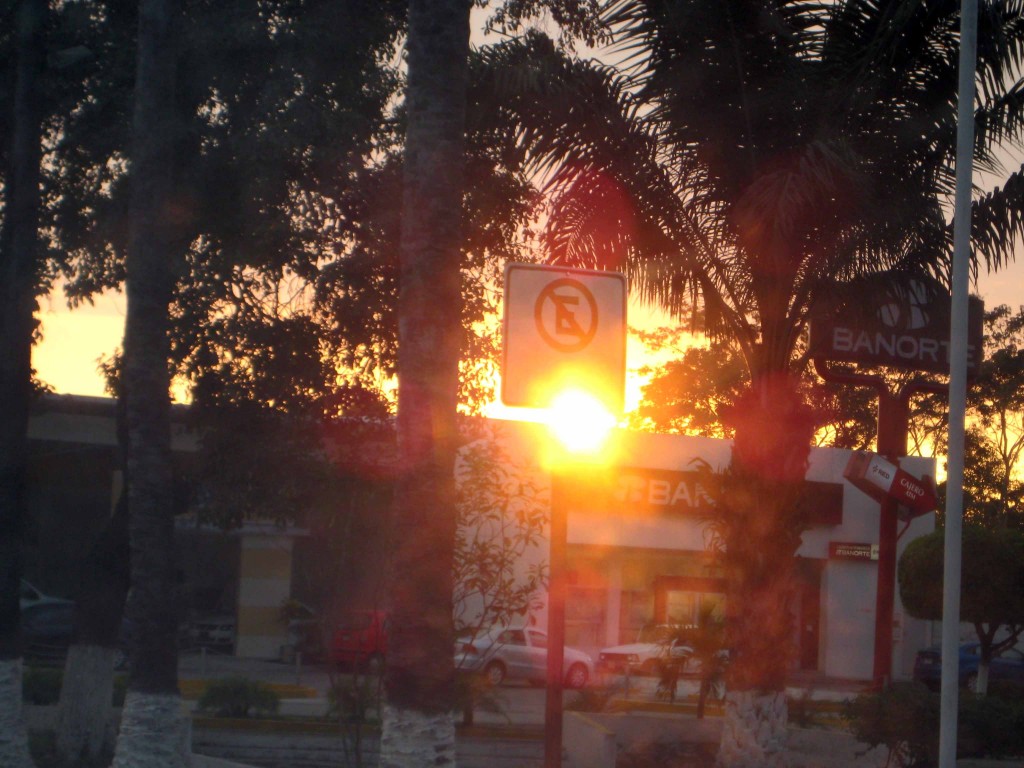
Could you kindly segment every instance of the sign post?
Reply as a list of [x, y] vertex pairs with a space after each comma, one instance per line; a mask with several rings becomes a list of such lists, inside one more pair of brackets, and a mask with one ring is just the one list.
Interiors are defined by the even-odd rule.
[[[845, 306], [838, 304], [825, 307], [815, 313], [811, 323], [810, 343], [816, 370], [826, 381], [873, 387], [879, 396], [877, 452], [894, 466], [905, 453], [909, 431], [909, 402], [913, 395], [925, 392], [947, 395], [948, 384], [916, 377], [894, 393], [882, 377], [853, 370], [828, 368], [827, 362], [847, 362], [909, 370], [948, 373], [950, 361], [950, 332], [951, 296], [940, 287], [916, 280], [901, 290], [881, 290], [873, 294], [874, 302], [865, 304], [862, 298]], [[891, 680], [897, 532], [900, 502], [896, 496], [887, 493], [880, 501], [880, 511], [873, 675], [874, 687], [881, 689]], [[980, 300], [972, 298], [967, 345], [969, 373], [975, 373], [982, 357], [982, 323], [984, 308]]]
[[[582, 390], [604, 404], [613, 414], [624, 410], [626, 333], [626, 281], [623, 274], [526, 264], [509, 264], [505, 272], [504, 344], [501, 394], [504, 405], [547, 409], [559, 394], [569, 389]], [[568, 498], [569, 479], [564, 469], [552, 473], [549, 573], [547, 675], [545, 711], [544, 768], [562, 768], [564, 624], [567, 587], [566, 566]]]

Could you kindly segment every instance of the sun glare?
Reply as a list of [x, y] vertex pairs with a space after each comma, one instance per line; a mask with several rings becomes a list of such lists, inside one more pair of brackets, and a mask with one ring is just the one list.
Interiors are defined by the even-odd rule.
[[555, 397], [549, 409], [547, 421], [550, 430], [567, 450], [575, 454], [584, 455], [596, 455], [601, 451], [612, 429], [616, 423], [616, 419], [596, 397], [580, 390], [568, 390]]

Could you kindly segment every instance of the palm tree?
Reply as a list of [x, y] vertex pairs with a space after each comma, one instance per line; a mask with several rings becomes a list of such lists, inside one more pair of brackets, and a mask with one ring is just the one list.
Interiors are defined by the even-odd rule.
[[457, 381], [461, 333], [460, 257], [465, 105], [469, 47], [469, 3], [465, 0], [411, 0], [409, 7], [407, 112], [398, 309], [398, 437], [400, 474], [396, 483], [393, 507], [396, 544], [394, 574], [389, 586], [389, 656], [385, 674], [387, 704], [383, 713], [381, 743], [382, 765], [409, 766], [455, 761], [455, 734], [451, 714], [455, 688], [452, 612], [452, 568], [456, 518], [454, 479]]
[[[726, 765], [779, 765], [786, 717], [783, 692], [791, 644], [792, 561], [806, 524], [793, 495], [806, 469], [812, 422], [794, 383], [798, 344], [812, 308], [836, 282], [888, 270], [894, 275], [947, 277], [952, 234], [943, 204], [952, 193], [959, 19], [957, 3], [855, 0], [821, 4], [802, 0], [613, 0], [604, 11], [616, 34], [619, 67], [568, 58], [540, 35], [493, 48], [476, 79], [475, 100], [493, 102], [507, 150], [547, 175], [552, 202], [546, 239], [553, 262], [625, 269], [639, 297], [659, 305], [687, 325], [739, 344], [751, 383], [726, 415], [736, 439], [718, 505], [728, 594], [729, 706], [719, 760]], [[1021, 85], [1012, 78], [1022, 54], [1024, 11], [1020, 2], [980, 3], [976, 166], [1001, 173], [996, 151], [1001, 143], [1021, 144]], [[1022, 229], [1021, 171], [1015, 172], [1003, 186], [975, 203], [974, 246], [992, 269], [1001, 266]], [[760, 740], [740, 724], [769, 721]]]
[[173, 496], [170, 445], [169, 309], [177, 271], [183, 267], [172, 220], [175, 131], [175, 72], [177, 61], [176, 34], [181, 10], [177, 0], [140, 0], [138, 50], [132, 133], [132, 195], [126, 283], [128, 300], [124, 349], [124, 395], [126, 399], [128, 502], [130, 513], [131, 585], [125, 612], [133, 629], [128, 689], [113, 767], [148, 766], [171, 768], [188, 764], [185, 730], [177, 684], [177, 622], [174, 602], [173, 529]]
[[[6, 413], [0, 433], [0, 678], [0, 763], [18, 768], [31, 765], [26, 732], [21, 713], [21, 683], [22, 663], [19, 629], [19, 586], [22, 558], [21, 549], [25, 507], [24, 493], [26, 466], [28, 416], [31, 397], [31, 346], [34, 327], [33, 315], [40, 259], [38, 223], [42, 117], [40, 83], [45, 57], [42, 37], [48, 10], [44, 0], [27, 0], [17, 4], [14, 40], [15, 84], [10, 116], [10, 146], [0, 150], [0, 180], [4, 183], [3, 219], [0, 223], [0, 346], [0, 396]], [[5, 127], [6, 119], [0, 117], [0, 134]]]

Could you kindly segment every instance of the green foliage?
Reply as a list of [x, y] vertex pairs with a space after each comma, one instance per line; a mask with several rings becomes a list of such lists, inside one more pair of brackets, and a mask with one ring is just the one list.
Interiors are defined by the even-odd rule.
[[537, 561], [522, 573], [517, 573], [525, 556], [538, 552], [542, 543], [548, 516], [547, 493], [530, 474], [531, 470], [512, 461], [500, 444], [500, 435], [488, 430], [486, 435], [465, 447], [460, 454], [457, 469], [457, 499], [458, 521], [454, 551], [455, 625], [457, 633], [472, 633], [522, 616], [535, 606], [538, 594], [547, 584], [547, 567]]
[[58, 703], [63, 679], [63, 670], [59, 668], [29, 666], [24, 669], [22, 684], [22, 699], [24, 703], [32, 705], [53, 705]]
[[906, 768], [925, 768], [936, 764], [938, 751], [939, 698], [920, 685], [899, 683], [878, 694], [860, 696], [848, 705], [847, 716], [856, 739], [872, 748], [883, 745], [889, 749], [889, 763]]
[[[931, 768], [938, 764], [938, 747], [940, 714], [939, 697], [918, 684], [898, 683], [880, 693], [861, 696], [848, 704], [846, 715], [854, 736], [869, 747], [884, 746], [889, 749], [889, 764], [909, 768]], [[960, 697], [958, 719], [958, 757], [1017, 757], [1024, 754], [1024, 704], [1018, 699], [1005, 699], [994, 697], [978, 697], [963, 693]]]
[[332, 677], [331, 686], [327, 693], [328, 701], [328, 717], [349, 724], [364, 724], [372, 720], [371, 713], [379, 713], [383, 694], [381, 674], [356, 674]]
[[[674, 353], [674, 358], [658, 366], [643, 368], [638, 372], [651, 377], [643, 389], [643, 397], [637, 409], [629, 414], [631, 427], [644, 430], [731, 439], [735, 431], [724, 421], [724, 414], [751, 384], [746, 362], [736, 345], [725, 342], [713, 343], [709, 346], [696, 346], [685, 343], [693, 338], [680, 329], [660, 328], [649, 332], [636, 332], [639, 338], [654, 355]], [[858, 449], [866, 449], [875, 436], [876, 418], [873, 392], [864, 388], [855, 388], [824, 382], [814, 374], [810, 366], [804, 366], [799, 379], [800, 391], [813, 408], [817, 444]]]
[[[24, 671], [22, 687], [22, 699], [25, 704], [36, 705], [56, 705], [59, 701], [63, 680], [64, 671], [60, 668], [27, 666]], [[119, 707], [123, 705], [127, 689], [127, 676], [123, 674], [115, 674], [113, 681], [112, 706]]]
[[[989, 529], [974, 525], [965, 525], [963, 529], [961, 595], [960, 614], [963, 621], [975, 623], [1022, 624], [1024, 620], [1024, 533], [1005, 529]], [[910, 542], [899, 560], [898, 573], [901, 600], [912, 616], [930, 620], [940, 620], [942, 616], [942, 581], [945, 531], [941, 529]]]
[[279, 697], [267, 684], [242, 677], [230, 677], [210, 682], [197, 701], [198, 711], [219, 717], [238, 718], [246, 718], [251, 715], [264, 716], [276, 714], [279, 706]]
[[453, 711], [462, 714], [462, 724], [469, 726], [474, 724], [474, 711], [483, 711], [502, 716], [509, 720], [500, 697], [496, 695], [494, 687], [489, 684], [484, 676], [457, 668]]
[[602, 712], [607, 710], [612, 699], [624, 689], [625, 682], [618, 682], [604, 685], [592, 685], [582, 689], [573, 691], [563, 707], [567, 711], [590, 712]]

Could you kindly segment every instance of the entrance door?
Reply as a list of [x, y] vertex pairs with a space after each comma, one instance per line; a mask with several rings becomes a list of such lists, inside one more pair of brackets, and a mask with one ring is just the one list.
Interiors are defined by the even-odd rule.
[[799, 669], [804, 670], [817, 670], [819, 662], [821, 587], [821, 575], [822, 571], [820, 562], [804, 560], [805, 567], [798, 570], [801, 581], [800, 588], [799, 632], [798, 636], [799, 650]]

